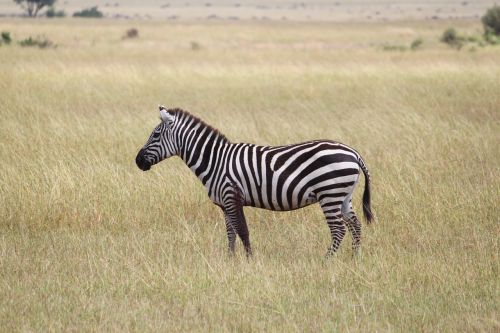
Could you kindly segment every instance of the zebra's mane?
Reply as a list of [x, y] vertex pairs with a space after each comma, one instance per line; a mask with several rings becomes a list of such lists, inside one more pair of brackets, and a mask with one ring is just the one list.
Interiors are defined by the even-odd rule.
[[225, 141], [230, 142], [224, 134], [219, 131], [219, 130], [208, 124], [201, 119], [182, 109], [178, 108], [173, 108], [175, 109], [171, 109], [168, 111], [174, 114], [180, 118], [186, 118], [193, 119], [196, 123], [200, 123], [200, 124], [216, 134], [219, 137]]

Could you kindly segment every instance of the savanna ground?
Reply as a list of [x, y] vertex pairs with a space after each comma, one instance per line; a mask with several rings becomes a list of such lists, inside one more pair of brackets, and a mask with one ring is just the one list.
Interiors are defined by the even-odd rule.
[[[2, 331], [493, 331], [500, 330], [499, 300], [500, 78], [500, 47], [451, 49], [437, 42], [443, 30], [452, 24], [465, 34], [478, 35], [482, 31], [478, 21], [431, 22], [351, 23], [154, 22], [3, 19], [0, 29], [10, 31], [15, 40], [42, 34], [58, 45], [55, 49], [24, 48], [14, 44], [0, 47], [0, 326]], [[173, 158], [144, 173], [135, 166], [134, 157], [158, 121], [157, 104], [186, 108], [226, 134], [231, 140], [276, 145], [318, 138], [336, 139], [360, 150], [372, 174], [373, 207], [377, 221], [363, 229], [363, 249], [360, 257], [352, 257], [348, 235], [336, 257], [324, 260], [330, 234], [318, 205], [284, 214], [246, 208], [255, 256], [250, 260], [245, 259], [240, 242], [236, 258], [228, 257], [222, 212], [209, 202], [201, 184], [180, 160]], [[419, 36], [424, 42], [418, 51], [383, 51], [383, 44], [408, 45]], [[139, 39], [121, 38], [131, 26], [139, 29]], [[360, 211], [361, 185], [357, 192], [356, 208]]]

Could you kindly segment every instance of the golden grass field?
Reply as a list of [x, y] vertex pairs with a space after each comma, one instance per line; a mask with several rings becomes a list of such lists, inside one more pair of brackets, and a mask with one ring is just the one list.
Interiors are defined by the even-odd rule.
[[[385, 23], [188, 22], [2, 19], [0, 30], [11, 31], [14, 41], [42, 34], [57, 44], [57, 48], [41, 49], [2, 45], [0, 49], [0, 331], [128, 331], [270, 332], [478, 331], [500, 331], [499, 227], [500, 169], [500, 47], [451, 49], [439, 43], [441, 32], [451, 24], [467, 35], [480, 35], [481, 27], [477, 21]], [[255, 256], [247, 261], [239, 241], [235, 259], [229, 256], [222, 212], [210, 202], [199, 180], [175, 157], [144, 173], [137, 168], [133, 159], [158, 121], [157, 104], [183, 107], [217, 128], [233, 141], [277, 145], [319, 138], [338, 140], [356, 148], [363, 155], [372, 175], [372, 205], [377, 221], [363, 229], [362, 255], [353, 259], [348, 235], [336, 257], [324, 259], [331, 237], [318, 205], [295, 211], [278, 213], [250, 208], [245, 209]], [[424, 42], [421, 49], [403, 52], [382, 50], [385, 43], [408, 45], [419, 36]], [[140, 31], [138, 39], [121, 39], [127, 29], [134, 27]], [[360, 216], [361, 185], [355, 203]]]

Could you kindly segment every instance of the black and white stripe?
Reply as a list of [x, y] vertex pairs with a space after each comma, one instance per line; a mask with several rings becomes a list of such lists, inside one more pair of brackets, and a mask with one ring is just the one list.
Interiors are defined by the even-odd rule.
[[328, 254], [336, 252], [346, 232], [346, 225], [353, 237], [353, 247], [355, 251], [359, 248], [361, 237], [361, 225], [352, 207], [352, 196], [360, 175], [360, 170], [365, 174], [365, 188], [363, 196], [363, 211], [368, 224], [373, 218], [370, 208], [370, 179], [368, 171], [362, 158], [355, 150], [341, 143], [325, 140], [319, 140], [283, 146], [260, 146], [244, 143], [232, 143], [218, 131], [187, 112], [179, 109], [168, 110], [160, 105], [161, 123], [154, 129], [147, 142], [137, 155], [136, 162], [139, 168], [145, 171], [155, 164], [166, 158], [176, 155], [180, 157], [204, 184], [211, 200], [223, 210], [225, 218], [230, 250], [234, 251], [236, 233], [242, 238], [247, 254], [251, 255], [251, 249], [248, 230], [242, 206], [250, 206], [279, 211], [298, 209], [314, 203], [319, 203], [323, 211], [332, 236], [332, 242], [328, 250]]

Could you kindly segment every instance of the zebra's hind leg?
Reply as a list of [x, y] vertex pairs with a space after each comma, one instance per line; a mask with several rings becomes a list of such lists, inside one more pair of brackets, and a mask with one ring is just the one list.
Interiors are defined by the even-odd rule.
[[361, 245], [361, 224], [354, 212], [352, 212], [351, 215], [344, 216], [344, 219], [347, 226], [352, 236], [352, 248], [355, 256], [359, 253]]
[[332, 239], [332, 243], [328, 249], [326, 256], [328, 257], [334, 254], [338, 249], [345, 235], [346, 230], [342, 216], [341, 209], [342, 202], [336, 201], [331, 201], [326, 199], [319, 202], [322, 209], [326, 219], [327, 224], [330, 230]]
[[352, 248], [355, 255], [359, 253], [359, 251], [361, 244], [361, 223], [357, 217], [353, 209], [352, 204], [352, 198], [350, 197], [344, 201], [342, 208], [342, 212], [343, 218], [352, 236]]

